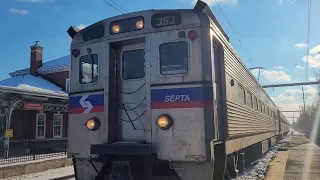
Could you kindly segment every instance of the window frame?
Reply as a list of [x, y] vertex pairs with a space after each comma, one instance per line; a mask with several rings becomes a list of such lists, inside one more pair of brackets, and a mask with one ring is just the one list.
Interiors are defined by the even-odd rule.
[[[121, 52], [121, 79], [124, 81], [131, 81], [144, 79], [146, 76], [146, 60], [145, 56], [146, 54], [145, 49], [141, 48], [139, 48], [135, 49], [125, 50]], [[123, 64], [124, 60], [123, 55], [125, 52], [136, 51], [140, 51], [138, 50], [143, 50], [144, 54], [144, 76], [142, 77], [136, 78], [132, 78], [124, 79], [123, 72], [124, 74], [124, 62]]]
[[[247, 104], [246, 97], [246, 92], [244, 87], [240, 84], [238, 84], [238, 94], [241, 88], [242, 93], [244, 98], [242, 99], [245, 101], [241, 102], [239, 101], [240, 104], [245, 105]], [[239, 94], [238, 95], [239, 97]]]
[[79, 63], [79, 67], [78, 80], [78, 84], [83, 85], [90, 85], [97, 84], [99, 82], [100, 78], [100, 61], [99, 63], [100, 57], [98, 53], [91, 53], [91, 55], [97, 55], [97, 76], [98, 76], [96, 81], [95, 82], [83, 83], [80, 82], [82, 79], [80, 79], [80, 73], [82, 77], [83, 78], [83, 74], [81, 74], [82, 72], [82, 64], [80, 60], [81, 60], [81, 57], [86, 56], [88, 56], [88, 54], [87, 54], [80, 56], [78, 61]]
[[258, 100], [256, 96], [255, 95], [251, 95], [253, 96], [253, 103], [254, 101], [253, 105], [253, 109], [256, 111], [258, 111]]
[[[64, 118], [63, 120], [63, 114], [58, 113], [54, 113], [53, 115], [52, 124], [52, 134], [53, 138], [62, 138], [63, 134], [63, 122]], [[61, 135], [55, 136], [54, 133], [54, 127], [59, 125], [55, 125], [54, 122], [54, 117], [56, 116], [60, 116], [61, 117], [60, 122], [61, 122], [60, 127], [60, 131]]]
[[[190, 42], [186, 40], [174, 40], [172, 41], [168, 41], [160, 42], [158, 48], [157, 47], [158, 51], [158, 68], [159, 66], [158, 71], [158, 73], [160, 77], [166, 77], [164, 78], [171, 77], [180, 77], [189, 75], [189, 74], [191, 70], [190, 53]], [[187, 72], [183, 74], [179, 73], [181, 74], [162, 74], [161, 71], [161, 61], [160, 50], [160, 46], [164, 44], [175, 43], [180, 43], [178, 42], [183, 42], [187, 43], [187, 49], [188, 47], [187, 51], [188, 55], [187, 57], [188, 57], [187, 67], [188, 65], [187, 70]]]
[[[46, 138], [46, 119], [47, 121], [46, 114], [44, 113], [38, 113], [36, 116], [36, 139], [42, 139]], [[42, 115], [44, 116], [44, 125], [40, 125], [43, 126], [44, 126], [44, 135], [42, 136], [38, 136], [38, 130], [39, 124], [38, 126], [39, 116], [43, 116]]]
[[250, 99], [247, 100], [246, 98], [247, 101], [251, 101], [251, 105], [249, 106], [248, 102], [247, 105], [247, 107], [251, 107], [249, 108], [253, 109], [253, 105], [252, 94], [251, 92], [247, 90], [246, 97], [247, 99], [247, 97]]
[[258, 99], [258, 112], [261, 113], [262, 111], [262, 104], [260, 103], [262, 103], [260, 99]]

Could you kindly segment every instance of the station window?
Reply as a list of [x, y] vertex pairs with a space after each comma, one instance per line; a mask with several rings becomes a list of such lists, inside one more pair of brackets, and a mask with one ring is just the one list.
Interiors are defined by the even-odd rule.
[[36, 128], [36, 137], [39, 138], [45, 138], [46, 128], [46, 114], [37, 114], [36, 125], [37, 125]]
[[246, 96], [247, 105], [248, 107], [253, 108], [252, 94], [251, 94], [248, 90]]
[[244, 105], [246, 104], [245, 93], [245, 92], [244, 88], [240, 85], [238, 85], [238, 92], [239, 102]]
[[179, 41], [181, 42], [173, 42], [161, 44], [159, 48], [160, 60], [160, 74], [165, 75], [169, 75], [186, 74], [188, 71], [188, 46], [187, 42], [183, 41]]
[[122, 78], [125, 80], [132, 79], [136, 79], [143, 78], [145, 75], [145, 65], [144, 52], [143, 48], [138, 50], [124, 51], [122, 55]]
[[53, 137], [56, 138], [62, 137], [62, 133], [63, 121], [63, 114], [54, 114], [53, 117]]
[[6, 120], [5, 109], [1, 108], [0, 109], [0, 137], [3, 137], [5, 130]]
[[98, 55], [96, 54], [92, 54], [90, 55], [86, 55], [81, 57], [80, 60], [80, 73], [79, 82], [82, 84], [92, 83], [97, 82], [98, 78]]

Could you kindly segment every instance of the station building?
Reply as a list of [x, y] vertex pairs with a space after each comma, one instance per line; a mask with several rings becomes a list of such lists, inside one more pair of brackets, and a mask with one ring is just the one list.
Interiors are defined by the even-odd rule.
[[12, 129], [13, 133], [10, 140], [21, 140], [52, 139], [67, 138], [68, 104], [68, 95], [70, 60], [70, 56], [67, 56], [44, 62], [43, 59], [43, 47], [40, 46], [39, 42], [36, 43], [30, 47], [30, 66], [24, 69], [18, 70], [9, 74], [11, 78], [0, 80], [0, 139], [4, 139], [6, 129]]

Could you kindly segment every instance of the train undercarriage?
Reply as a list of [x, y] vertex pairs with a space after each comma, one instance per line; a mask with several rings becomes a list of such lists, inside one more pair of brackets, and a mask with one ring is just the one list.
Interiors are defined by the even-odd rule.
[[[215, 162], [180, 162], [180, 169], [177, 162], [172, 162], [165, 160], [161, 160], [157, 158], [157, 154], [151, 152], [151, 146], [147, 144], [125, 144], [91, 145], [91, 151], [95, 154], [99, 154], [99, 158], [96, 158], [81, 160], [81, 162], [88, 160], [95, 172], [95, 180], [189, 180], [193, 179], [228, 180], [234, 178], [254, 161], [260, 157], [266, 151], [261, 142], [260, 142], [235, 152], [227, 155], [226, 156], [224, 143], [215, 146]], [[81, 159], [73, 158], [75, 170], [76, 176], [79, 176], [77, 166]], [[270, 138], [266, 142], [269, 150], [273, 144]], [[284, 134], [274, 137], [277, 141], [283, 138]], [[96, 162], [103, 164], [101, 168], [97, 168], [95, 165]]]

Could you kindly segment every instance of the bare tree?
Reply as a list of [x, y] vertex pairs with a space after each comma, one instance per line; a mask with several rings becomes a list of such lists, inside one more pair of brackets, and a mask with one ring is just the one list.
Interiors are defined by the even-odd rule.
[[[296, 124], [296, 128], [305, 131], [311, 131], [316, 115], [317, 111], [320, 110], [320, 85], [317, 85], [317, 89], [318, 91], [317, 93], [318, 97], [316, 98], [311, 106], [310, 105], [306, 107], [306, 112], [302, 111], [300, 112], [300, 116], [297, 121]], [[314, 73], [317, 81], [320, 81], [320, 70], [314, 70]]]

